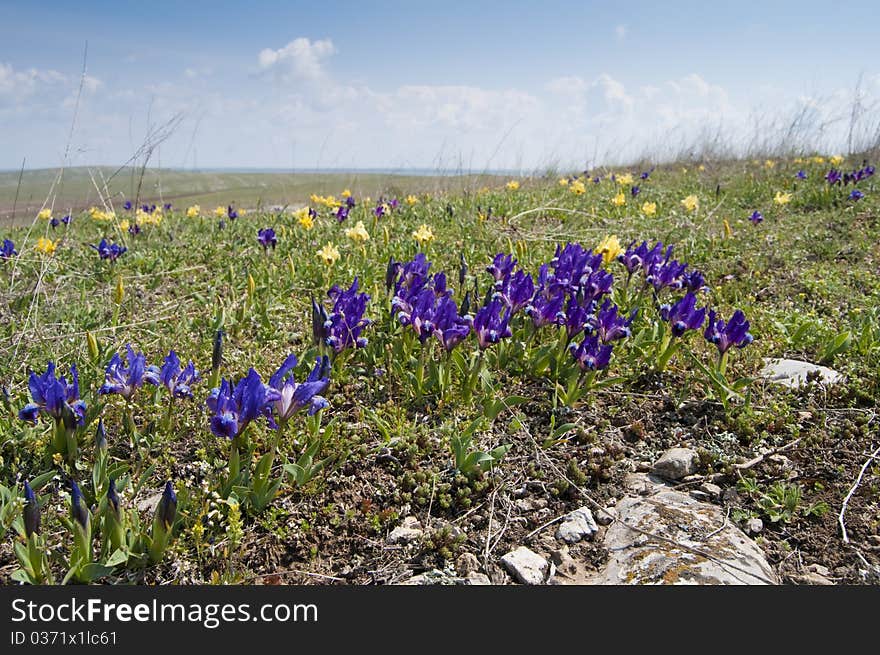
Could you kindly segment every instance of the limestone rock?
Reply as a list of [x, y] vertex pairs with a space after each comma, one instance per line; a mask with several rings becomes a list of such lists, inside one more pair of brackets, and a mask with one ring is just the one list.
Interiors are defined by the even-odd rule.
[[818, 381], [824, 384], [834, 384], [842, 381], [843, 377], [839, 372], [827, 367], [798, 360], [786, 359], [776, 359], [764, 358], [765, 367], [758, 374], [769, 382], [780, 384], [792, 388], [796, 388], [807, 382], [807, 374], [818, 375]]
[[652, 471], [654, 474], [672, 480], [679, 480], [689, 475], [696, 473], [699, 467], [699, 455], [695, 450], [687, 448], [673, 448], [668, 450], [654, 463]]
[[591, 539], [598, 532], [598, 527], [590, 510], [586, 507], [582, 507], [570, 513], [558, 528], [555, 534], [556, 538], [570, 544], [578, 542], [584, 539]]
[[549, 569], [549, 563], [543, 558], [524, 546], [519, 547], [500, 558], [502, 563], [515, 579], [524, 584], [539, 585], [545, 582]]

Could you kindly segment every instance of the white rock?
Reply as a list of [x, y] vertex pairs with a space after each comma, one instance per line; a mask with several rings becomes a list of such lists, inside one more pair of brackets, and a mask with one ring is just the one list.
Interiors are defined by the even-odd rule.
[[716, 499], [720, 498], [722, 491], [721, 487], [715, 484], [706, 482], [700, 485], [698, 489], [709, 495], [711, 498]]
[[764, 526], [763, 521], [759, 518], [750, 518], [746, 523], [745, 529], [747, 533], [752, 535], [756, 535], [762, 532]]
[[390, 545], [405, 545], [417, 541], [422, 538], [423, 533], [420, 522], [414, 517], [405, 517], [400, 526], [395, 527], [386, 539], [386, 543]]
[[[616, 510], [618, 518], [606, 531], [603, 542], [610, 555], [604, 569], [586, 579], [587, 584], [617, 585], [622, 584], [778, 584], [778, 580], [759, 547], [740, 530], [725, 518], [725, 514], [718, 506], [697, 501], [685, 494], [668, 488], [655, 488], [654, 492], [644, 497], [628, 496], [617, 503]], [[652, 538], [643, 533], [658, 535], [665, 539]], [[626, 526], [631, 524], [642, 532]]]
[[555, 537], [570, 544], [578, 542], [585, 538], [590, 539], [595, 535], [598, 530], [598, 526], [592, 515], [591, 511], [586, 507], [582, 507], [570, 513], [556, 530]]
[[545, 559], [524, 546], [520, 547], [504, 555], [500, 560], [506, 569], [522, 584], [539, 585], [544, 583], [549, 569], [549, 564]]
[[679, 480], [689, 475], [696, 473], [699, 467], [699, 455], [695, 450], [688, 448], [673, 448], [666, 451], [653, 465], [652, 472], [657, 475], [672, 480]]
[[764, 358], [765, 367], [758, 374], [769, 382], [780, 384], [792, 388], [798, 387], [806, 382], [808, 373], [819, 372], [818, 381], [824, 384], [834, 384], [842, 381], [844, 376], [830, 368], [798, 360], [786, 359], [776, 359]]

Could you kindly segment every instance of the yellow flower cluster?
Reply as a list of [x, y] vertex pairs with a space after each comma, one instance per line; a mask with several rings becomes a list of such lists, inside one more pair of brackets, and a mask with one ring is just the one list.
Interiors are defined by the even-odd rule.
[[150, 225], [157, 226], [161, 224], [163, 217], [162, 213], [159, 209], [155, 210], [151, 213], [145, 212], [141, 209], [136, 210], [135, 220], [140, 225]]
[[657, 210], [657, 206], [656, 202], [651, 202], [647, 201], [642, 204], [641, 210], [644, 215], [648, 217], [654, 216]]
[[560, 178], [558, 182], [559, 186], [568, 186], [569, 182], [568, 178]]
[[583, 180], [577, 179], [569, 184], [569, 189], [573, 194], [577, 195], [581, 195], [585, 193], [586, 189]]
[[330, 266], [334, 265], [336, 261], [340, 258], [340, 252], [331, 241], [326, 244], [317, 253], [318, 258], [323, 261], [324, 265]]
[[627, 186], [633, 184], [633, 177], [631, 173], [626, 173], [616, 177], [616, 181], [621, 185]]
[[418, 198], [414, 195], [409, 194], [405, 199], [405, 202], [410, 206], [412, 206], [418, 204]]
[[619, 193], [610, 200], [611, 204], [618, 207], [622, 206], [626, 204], [626, 198], [623, 192]]
[[687, 212], [692, 212], [696, 211], [699, 207], [699, 198], [695, 195], [690, 195], [681, 200], [681, 204]]
[[844, 157], [840, 155], [834, 155], [829, 158], [829, 160], [830, 164], [834, 166], [838, 166], [844, 162]]
[[346, 229], [345, 233], [348, 238], [356, 242], [362, 243], [368, 241], [370, 238], [369, 234], [365, 228], [363, 221], [358, 221], [354, 227]]
[[295, 211], [293, 215], [304, 229], [311, 230], [314, 226], [314, 221], [309, 212], [309, 207], [304, 207]]
[[426, 224], [422, 224], [418, 229], [412, 233], [412, 237], [421, 245], [428, 243], [435, 238], [431, 228]]
[[99, 221], [113, 221], [116, 217], [115, 212], [111, 211], [107, 211], [101, 210], [94, 206], [89, 209], [88, 213], [92, 219]]
[[519, 182], [515, 180], [510, 180], [512, 181], [507, 182], [506, 187], [509, 190], [514, 191], [519, 189], [520, 188], [520, 184]]
[[785, 192], [776, 192], [774, 199], [774, 203], [778, 205], [785, 205], [790, 202], [792, 197], [791, 193]]
[[50, 220], [52, 217], [52, 213], [49, 208], [45, 208], [38, 213], [37, 218], [43, 220]]
[[201, 210], [200, 206], [197, 204], [189, 207], [186, 211], [186, 218], [195, 218], [199, 217]]
[[615, 260], [623, 251], [620, 241], [616, 235], [609, 235], [604, 238], [594, 252], [603, 256], [603, 260], [606, 266]]
[[342, 202], [338, 201], [334, 196], [323, 196], [312, 194], [310, 197], [311, 203], [321, 205], [331, 209], [334, 209], [342, 206]]
[[52, 255], [56, 251], [58, 243], [57, 242], [44, 237], [40, 237], [37, 241], [35, 248], [36, 251], [46, 255]]
[[344, 189], [340, 195], [344, 198], [348, 198], [351, 197], [352, 194], [350, 190], [348, 189], [345, 189], [345, 191]]

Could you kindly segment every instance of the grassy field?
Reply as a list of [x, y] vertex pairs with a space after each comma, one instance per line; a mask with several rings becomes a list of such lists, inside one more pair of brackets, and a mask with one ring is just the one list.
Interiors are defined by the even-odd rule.
[[[0, 261], [0, 378], [5, 394], [0, 418], [1, 580], [158, 583], [284, 582], [374, 584], [396, 581], [473, 552], [491, 577], [502, 579], [499, 557], [517, 545], [538, 543], [541, 521], [513, 499], [542, 502], [551, 519], [588, 503], [604, 507], [621, 496], [624, 476], [649, 464], [670, 446], [689, 445], [701, 453], [700, 475], [721, 485], [731, 522], [764, 519], [759, 543], [783, 581], [794, 581], [810, 563], [822, 563], [836, 583], [880, 582], [880, 465], [869, 464], [846, 508], [847, 545], [842, 541], [837, 514], [878, 440], [876, 408], [880, 390], [880, 228], [875, 176], [844, 185], [828, 184], [828, 159], [694, 163], [517, 180], [182, 174], [145, 179], [141, 196], [174, 203], [161, 217], [121, 210], [135, 183], [127, 171], [112, 184], [115, 217], [76, 211], [69, 227], [32, 216], [51, 186], [52, 172], [27, 174], [18, 203], [28, 220], [2, 231], [20, 253]], [[431, 263], [430, 274], [444, 273], [464, 341], [447, 351], [440, 337], [400, 323], [412, 280], [424, 278], [411, 266], [402, 272], [387, 262], [411, 262], [421, 252]], [[271, 425], [261, 414], [260, 385], [240, 385], [241, 396], [205, 404], [223, 378], [234, 385], [253, 368], [265, 384], [290, 354], [296, 354], [295, 381], [328, 379], [320, 412], [301, 387], [304, 408], [287, 419], [276, 409]], [[754, 341], [723, 356], [698, 328], [676, 336], [663, 308], [684, 298], [690, 285], [697, 303], [727, 320], [742, 309]], [[171, 349], [201, 372], [189, 398], [122, 372], [124, 393], [98, 393], [113, 378], [112, 357], [130, 345], [159, 367]], [[567, 347], [588, 341], [577, 311], [594, 315], [608, 298], [630, 321], [627, 337], [614, 341], [609, 363], [580, 366]], [[33, 399], [27, 373], [42, 375], [51, 360], [65, 377], [75, 363], [84, 411], [78, 421], [72, 395], [57, 420], [45, 409], [33, 425], [18, 414]], [[553, 253], [567, 242], [606, 252], [588, 278], [565, 282], [565, 304], [547, 312], [549, 325], [535, 326], [543, 310], [539, 273], [544, 263], [560, 285], [564, 269]], [[844, 383], [791, 390], [757, 379], [764, 357], [789, 357], [829, 365], [846, 376]], [[677, 276], [655, 287], [637, 265], [632, 273], [616, 258], [643, 241], [674, 246], [672, 256], [706, 279]], [[99, 204], [82, 171], [69, 171], [54, 214]], [[387, 548], [385, 536], [409, 514], [421, 519], [425, 538], [408, 548]], [[255, 210], [233, 218], [213, 215], [215, 205], [252, 206], [309, 203], [316, 216]], [[360, 326], [356, 298], [327, 292], [335, 285], [347, 290], [355, 279], [369, 296]], [[349, 187], [355, 204], [344, 221], [336, 220], [336, 203], [309, 196], [341, 195]], [[573, 555], [599, 565], [605, 556], [595, 544], [572, 546]], [[127, 248], [114, 262], [100, 257], [95, 247], [103, 238]], [[1, 175], [0, 206], [10, 207], [18, 174]], [[512, 254], [523, 285], [514, 291], [512, 279], [498, 253]], [[40, 504], [42, 530], [29, 536], [24, 515]], [[745, 469], [734, 466], [775, 449], [785, 453]], [[500, 309], [517, 291], [531, 312]], [[446, 298], [441, 280], [433, 277], [427, 303]], [[261, 245], [257, 230], [274, 228], [278, 246]], [[841, 171], [865, 170], [856, 158], [833, 165]], [[36, 497], [22, 509], [26, 480]], [[198, 217], [185, 215], [191, 201], [202, 204]], [[538, 291], [522, 291], [526, 273]], [[177, 496], [160, 496], [169, 480]], [[311, 369], [326, 354], [328, 367]]]
[[466, 192], [491, 184], [498, 184], [500, 179], [494, 175], [395, 175], [362, 172], [336, 173], [195, 172], [149, 168], [75, 167], [65, 170], [60, 177], [57, 169], [0, 172], [0, 225], [26, 225], [45, 206], [52, 207], [58, 215], [83, 210], [93, 206], [110, 209], [121, 207], [127, 199], [134, 203], [171, 203], [178, 206], [198, 204], [208, 207], [231, 203], [248, 208], [280, 206], [298, 207], [308, 203], [311, 194], [328, 195], [348, 187], [357, 196], [371, 195], [377, 198], [381, 193]]

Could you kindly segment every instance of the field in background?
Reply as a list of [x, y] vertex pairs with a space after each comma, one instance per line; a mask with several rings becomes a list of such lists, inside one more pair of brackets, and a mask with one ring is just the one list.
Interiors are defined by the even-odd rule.
[[279, 206], [298, 207], [308, 203], [311, 194], [327, 195], [348, 187], [357, 197], [397, 196], [408, 193], [464, 192], [498, 184], [507, 179], [494, 175], [463, 174], [459, 175], [417, 175], [368, 172], [285, 173], [277, 172], [193, 172], [168, 169], [146, 169], [142, 176], [140, 168], [74, 167], [64, 171], [59, 184], [59, 169], [48, 169], [0, 172], [0, 225], [29, 224], [44, 205], [54, 208], [56, 214], [79, 211], [93, 206], [103, 207], [102, 196], [106, 196], [118, 211], [124, 201], [158, 203], [169, 202], [179, 207], [198, 204], [206, 208], [232, 203], [239, 207], [251, 209]]

